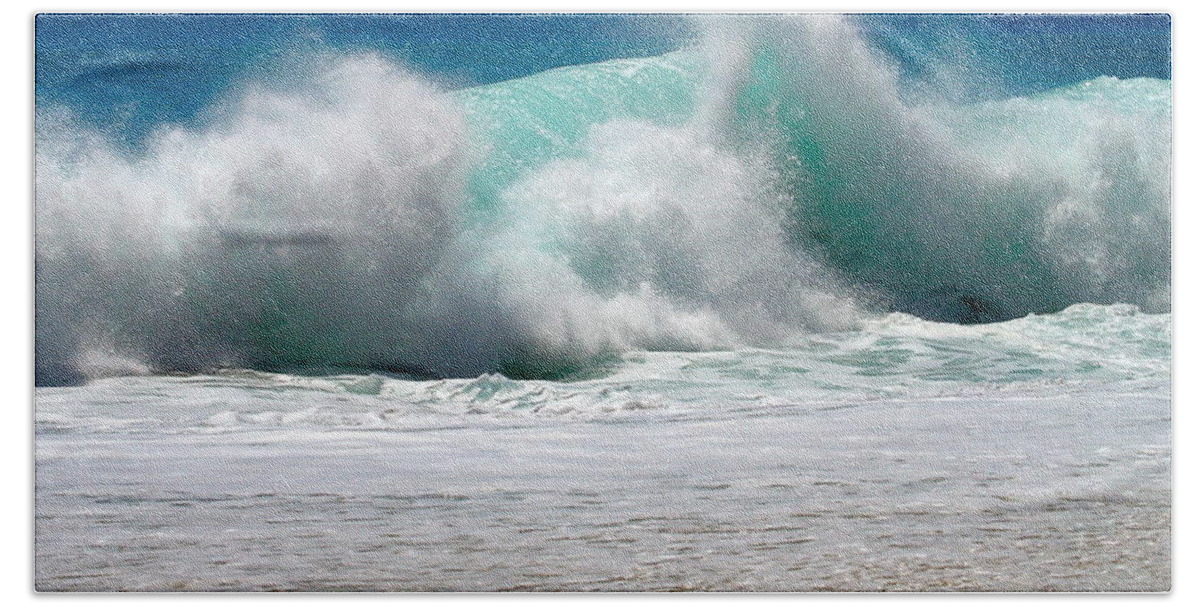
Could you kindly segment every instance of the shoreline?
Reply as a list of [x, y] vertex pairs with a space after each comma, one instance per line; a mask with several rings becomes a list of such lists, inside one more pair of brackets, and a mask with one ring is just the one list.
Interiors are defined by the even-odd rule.
[[649, 415], [590, 421], [534, 420], [396, 432], [296, 429], [253, 429], [210, 435], [138, 432], [64, 433], [37, 436], [36, 585], [39, 591], [187, 590], [552, 591], [1168, 591], [1171, 584], [1171, 452], [1169, 396], [1097, 393], [1086, 394], [866, 402], [837, 409], [774, 412], [750, 417], [733, 410], [711, 418], [666, 419]]

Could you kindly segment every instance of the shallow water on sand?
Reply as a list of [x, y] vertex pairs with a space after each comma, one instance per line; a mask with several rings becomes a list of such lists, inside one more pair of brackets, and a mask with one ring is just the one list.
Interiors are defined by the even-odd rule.
[[[61, 424], [84, 389], [39, 390], [36, 509], [36, 583], [39, 590], [857, 590], [1013, 590], [1162, 591], [1170, 588], [1170, 406], [1167, 385], [1120, 383], [1083, 390], [1033, 390], [995, 396], [860, 400], [771, 408], [679, 408], [619, 410], [589, 417], [440, 414], [385, 428], [328, 424], [330, 419], [313, 416], [308, 392], [292, 412], [281, 407], [255, 424], [160, 425]], [[162, 412], [206, 394], [195, 384], [169, 377], [115, 380], [158, 392]], [[329, 413], [338, 411], [337, 395], [323, 394]]]

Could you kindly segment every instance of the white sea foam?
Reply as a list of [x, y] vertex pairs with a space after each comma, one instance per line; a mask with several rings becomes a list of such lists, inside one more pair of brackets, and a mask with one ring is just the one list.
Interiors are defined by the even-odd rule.
[[841, 17], [742, 20], [714, 30], [699, 48], [659, 57], [558, 70], [472, 92], [446, 93], [376, 56], [323, 57], [287, 86], [249, 85], [216, 109], [206, 126], [162, 129], [137, 153], [120, 151], [49, 109], [39, 117], [37, 193], [37, 354], [39, 383], [63, 383], [110, 374], [119, 359], [153, 371], [333, 366], [441, 376], [573, 377], [630, 350], [704, 350], [783, 345], [808, 332], [852, 329], [889, 308], [939, 320], [992, 321], [1057, 310], [1077, 302], [1128, 302], [1157, 313], [1169, 307], [1169, 82], [1102, 79], [1037, 97], [967, 105], [906, 94], [896, 70]]

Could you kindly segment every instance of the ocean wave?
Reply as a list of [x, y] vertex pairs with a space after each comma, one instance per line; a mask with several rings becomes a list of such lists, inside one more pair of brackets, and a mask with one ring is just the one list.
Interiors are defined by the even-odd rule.
[[1057, 311], [1079, 302], [1128, 303], [1155, 314], [1170, 310], [1170, 82], [1100, 78], [1038, 95], [987, 101], [912, 97], [893, 60], [868, 43], [851, 20], [828, 16], [751, 19], [711, 31], [697, 46], [662, 56], [563, 68], [483, 87], [447, 92], [378, 55], [323, 56], [287, 86], [250, 85], [216, 109], [208, 125], [160, 129], [138, 154], [116, 148], [65, 114], [39, 109], [36, 196], [36, 382], [62, 385], [123, 370], [199, 372], [231, 367], [282, 370], [341, 366], [429, 377], [587, 378], [628, 352], [771, 348], [841, 331], [849, 342], [891, 310], [937, 321], [991, 322]]

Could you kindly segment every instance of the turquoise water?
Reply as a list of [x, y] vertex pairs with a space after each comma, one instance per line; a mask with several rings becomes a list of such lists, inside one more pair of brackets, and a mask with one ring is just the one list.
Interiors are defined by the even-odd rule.
[[38, 16], [36, 23], [35, 584], [40, 591], [290, 590], [1165, 591], [1171, 586], [1171, 30], [1167, 15], [422, 16], [418, 15]]
[[454, 421], [465, 415], [497, 420], [553, 419], [598, 420], [629, 415], [683, 419], [816, 411], [836, 405], [891, 400], [970, 400], [985, 396], [1015, 400], [1032, 395], [1078, 395], [1082, 400], [1104, 390], [1165, 396], [1171, 380], [1171, 323], [1169, 315], [1146, 315], [1128, 306], [1075, 305], [1060, 313], [993, 324], [966, 326], [925, 321], [899, 313], [874, 321], [861, 331], [809, 334], [783, 346], [702, 352], [632, 352], [606, 362], [603, 372], [562, 381], [514, 380], [495, 373], [462, 379], [428, 380], [392, 375], [356, 373], [304, 375], [243, 370], [179, 377], [146, 376], [149, 370], [130, 360], [93, 360], [90, 364], [126, 378], [109, 378], [87, 388], [44, 388], [39, 393], [39, 433], [200, 433], [282, 428], [325, 430], [367, 429], [403, 431]]
[[494, 373], [470, 379], [420, 380], [375, 374], [300, 375], [241, 370], [195, 375], [139, 375], [134, 362], [106, 362], [121, 376], [94, 380], [85, 386], [37, 388], [36, 587], [42, 591], [896, 591], [1163, 591], [1171, 588], [1171, 496], [1170, 319], [1120, 306], [1075, 305], [1060, 313], [980, 326], [936, 323], [897, 313], [852, 334], [815, 333], [786, 348], [701, 352], [632, 352], [611, 363], [605, 377], [567, 382], [510, 379]]
[[[361, 369], [439, 377], [502, 373], [515, 378], [562, 378], [599, 372], [623, 352], [716, 350], [778, 346], [808, 332], [853, 330], [890, 311], [956, 323], [990, 322], [1055, 312], [1077, 303], [1130, 304], [1152, 314], [1169, 312], [1171, 94], [1161, 17], [947, 18], [824, 17], [614, 17], [465, 19], [213, 18], [211, 37], [192, 32], [201, 18], [40, 18], [38, 108], [37, 289], [38, 383], [73, 383], [93, 375], [82, 361], [99, 356], [138, 360], [154, 371]], [[1035, 79], [1024, 62], [950, 53], [1031, 47], [1049, 36], [1089, 68], [1064, 71], [1060, 60]], [[521, 47], [509, 61], [479, 59], [487, 44], [435, 66], [421, 56], [418, 31], [443, 45], [488, 30], [495, 44]], [[145, 66], [184, 65], [203, 56], [193, 97], [158, 88]], [[476, 66], [476, 81], [499, 79], [481, 65], [498, 63], [521, 77], [470, 86], [449, 86], [443, 77], [462, 66]], [[98, 39], [113, 42], [83, 54], [59, 37], [113, 21]], [[533, 31], [547, 36], [543, 59], [570, 64], [552, 69], [526, 56]], [[182, 104], [170, 112], [139, 101], [141, 94]], [[328, 33], [351, 22], [366, 28], [347, 39]], [[121, 109], [128, 121], [102, 118]], [[1138, 74], [1129, 57], [1146, 60]]]

